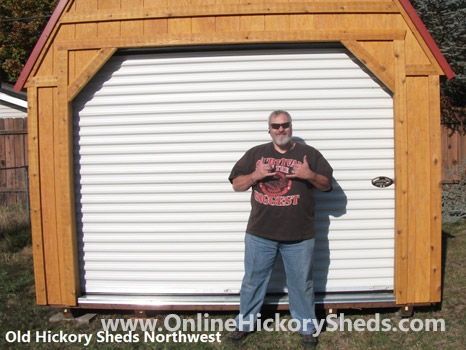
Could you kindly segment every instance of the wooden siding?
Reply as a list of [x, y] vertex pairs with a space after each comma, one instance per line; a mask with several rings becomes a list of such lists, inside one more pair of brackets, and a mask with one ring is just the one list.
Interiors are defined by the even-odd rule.
[[31, 170], [31, 210], [33, 221], [33, 234], [37, 242], [35, 256], [36, 278], [39, 282], [37, 301], [42, 304], [74, 305], [79, 290], [73, 192], [71, 121], [70, 107], [75, 96], [118, 48], [126, 48], [223, 44], [241, 44], [299, 42], [341, 42], [394, 93], [395, 113], [394, 119], [396, 146], [396, 297], [399, 304], [435, 302], [440, 300], [440, 135], [438, 77], [442, 71], [399, 3], [391, 0], [335, 1], [321, 0], [317, 1], [191, 0], [187, 1], [99, 0], [76, 0], [70, 2], [40, 55], [26, 84], [32, 95], [29, 141], [33, 141], [30, 159], [40, 156], [40, 164], [36, 162]]
[[26, 188], [27, 176], [27, 118], [10, 118], [0, 119], [0, 205], [5, 205], [7, 206], [17, 204], [27, 204], [27, 192]]

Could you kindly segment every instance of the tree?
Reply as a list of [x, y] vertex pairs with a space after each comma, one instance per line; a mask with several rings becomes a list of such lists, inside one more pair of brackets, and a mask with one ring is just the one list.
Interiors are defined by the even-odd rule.
[[0, 81], [7, 82], [13, 84], [17, 79], [22, 69], [48, 20], [58, 0], [0, 0]]
[[443, 81], [441, 85], [442, 99], [442, 123], [446, 125], [451, 129], [466, 132], [466, 24], [466, 0], [411, 0], [413, 5], [452, 68], [456, 75], [454, 79], [447, 81]]

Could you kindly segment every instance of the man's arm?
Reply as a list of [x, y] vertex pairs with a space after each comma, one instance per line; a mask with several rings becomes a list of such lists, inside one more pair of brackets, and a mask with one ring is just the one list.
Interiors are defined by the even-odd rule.
[[253, 173], [246, 175], [241, 175], [235, 178], [234, 178], [232, 183], [234, 191], [240, 192], [247, 191], [251, 186], [255, 184], [257, 180], [255, 180], [254, 175], [254, 171]]
[[312, 175], [308, 178], [306, 180], [319, 190], [324, 192], [330, 190], [332, 187], [330, 182], [327, 177], [324, 176], [311, 171]]

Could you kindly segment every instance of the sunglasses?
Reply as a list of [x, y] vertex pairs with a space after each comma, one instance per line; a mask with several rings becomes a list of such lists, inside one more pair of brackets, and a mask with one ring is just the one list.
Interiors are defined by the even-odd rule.
[[277, 130], [281, 128], [279, 127], [283, 127], [283, 129], [285, 129], [289, 128], [291, 124], [290, 122], [286, 122], [286, 123], [279, 124], [277, 123], [273, 123], [271, 124], [271, 128]]

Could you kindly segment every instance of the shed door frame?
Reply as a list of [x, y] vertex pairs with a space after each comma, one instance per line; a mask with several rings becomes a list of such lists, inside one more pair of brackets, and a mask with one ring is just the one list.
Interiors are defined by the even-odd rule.
[[[76, 46], [71, 43], [65, 43], [57, 47], [58, 75], [57, 79], [58, 97], [58, 116], [57, 131], [62, 136], [59, 140], [59, 146], [57, 150], [57, 158], [59, 162], [57, 176], [57, 185], [62, 195], [58, 197], [57, 214], [57, 227], [62, 231], [59, 256], [61, 268], [63, 272], [60, 284], [62, 305], [77, 306], [77, 298], [80, 294], [75, 209], [74, 198], [73, 161], [72, 103], [73, 99], [102, 66], [115, 52], [119, 48], [113, 47], [100, 49], [97, 55], [72, 82], [68, 81], [69, 72], [68, 57], [70, 53], [88, 47], [82, 45]], [[406, 264], [408, 241], [407, 237], [408, 225], [408, 194], [407, 189], [408, 179], [407, 168], [408, 160], [406, 110], [406, 77], [405, 46], [404, 33], [397, 32], [392, 34], [391, 38], [379, 38], [392, 42], [394, 46], [394, 64], [395, 68], [394, 85], [395, 175], [397, 183], [395, 198], [396, 211], [395, 218], [395, 294], [397, 304], [405, 304], [408, 299], [408, 273]], [[47, 302], [47, 288], [45, 282], [45, 270], [39, 266], [44, 266], [44, 256], [42, 244], [38, 244], [35, 255], [37, 300]], [[33, 207], [33, 224], [41, 235], [40, 214], [40, 202], [35, 203]], [[30, 95], [31, 107], [37, 106], [32, 97], [37, 94], [37, 87], [33, 87]], [[365, 61], [367, 66], [374, 66], [378, 63], [370, 58], [365, 60], [357, 56], [360, 61]], [[33, 130], [37, 130], [37, 115], [33, 116], [31, 123]], [[32, 135], [31, 147], [38, 147], [37, 139]], [[382, 77], [373, 69], [373, 73], [383, 81]], [[374, 40], [363, 36], [361, 39]], [[180, 42], [180, 45], [192, 44]], [[124, 46], [118, 47], [122, 49], [128, 48]], [[40, 242], [40, 237], [35, 239]]]
[[[338, 49], [340, 50], [345, 49], [344, 46], [332, 44], [322, 45], [278, 45], [261, 45], [261, 47], [246, 45], [229, 45], [221, 47], [222, 51], [235, 55], [235, 52], [247, 52], [248, 50], [253, 52], [253, 54], [261, 50], [268, 49], [268, 50], [272, 49], [291, 50], [291, 52], [295, 52], [299, 53], [300, 49], [304, 49], [309, 50], [309, 54], [313, 53], [312, 49]], [[200, 50], [197, 48], [187, 47], [173, 49], [171, 48], [165, 48], [161, 50], [157, 49], [155, 50], [134, 50], [136, 54], [145, 54], [149, 51], [150, 54], [165, 53], [175, 53], [173, 56], [174, 59], [181, 57], [176, 53], [183, 52], [189, 53], [193, 52], [195, 54], [200, 51], [203, 52], [208, 52], [212, 51], [217, 54], [218, 52], [218, 46], [212, 46], [205, 50]], [[127, 52], [126, 50], [122, 52], [122, 56], [127, 56]], [[384, 89], [383, 85], [379, 84], [381, 89]], [[357, 62], [360, 67], [363, 65]], [[374, 80], [374, 76], [372, 75], [372, 80]], [[153, 59], [157, 59], [156, 55]], [[355, 62], [354, 57], [353, 58], [353, 62]], [[365, 68], [361, 69], [365, 71]], [[299, 128], [297, 130], [299, 133]]]

